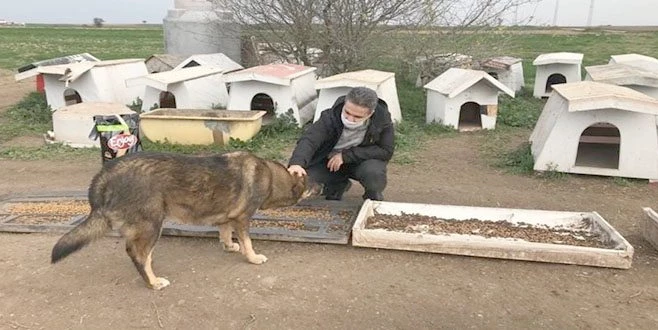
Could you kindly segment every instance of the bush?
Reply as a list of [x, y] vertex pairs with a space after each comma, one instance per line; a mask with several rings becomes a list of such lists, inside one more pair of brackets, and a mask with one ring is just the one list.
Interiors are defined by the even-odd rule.
[[12, 122], [23, 124], [52, 124], [52, 110], [47, 104], [45, 95], [37, 92], [32, 92], [23, 99], [8, 110], [7, 115]]

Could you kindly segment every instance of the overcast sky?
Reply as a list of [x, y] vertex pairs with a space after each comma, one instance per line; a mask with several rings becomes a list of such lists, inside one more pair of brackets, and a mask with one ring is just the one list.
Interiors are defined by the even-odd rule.
[[[167, 13], [167, 9], [173, 8], [174, 0], [0, 0], [0, 19], [11, 21], [31, 23], [52, 23], [91, 24], [94, 17], [101, 17], [109, 24], [138, 23], [144, 20], [150, 23], [161, 23]], [[595, 5], [591, 25], [658, 25], [658, 14], [655, 8], [658, 4], [658, 0], [593, 0]], [[533, 16], [532, 25], [552, 25], [555, 13], [556, 1], [560, 1], [557, 16], [557, 25], [568, 26], [584, 26], [587, 22], [590, 0], [542, 0], [537, 4], [529, 5], [519, 10], [517, 15], [509, 13], [508, 20], [513, 23], [515, 16], [520, 18]]]

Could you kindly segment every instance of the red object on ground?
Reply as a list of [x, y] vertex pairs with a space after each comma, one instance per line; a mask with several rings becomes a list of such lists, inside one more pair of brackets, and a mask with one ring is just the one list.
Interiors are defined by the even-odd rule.
[[43, 74], [38, 74], [36, 77], [36, 88], [37, 92], [44, 93], [45, 93], [45, 85], [44, 81]]

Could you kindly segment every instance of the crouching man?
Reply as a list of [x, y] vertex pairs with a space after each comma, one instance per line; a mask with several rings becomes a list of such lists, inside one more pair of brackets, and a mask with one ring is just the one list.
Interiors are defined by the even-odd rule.
[[346, 96], [339, 97], [331, 108], [322, 112], [320, 119], [307, 128], [298, 141], [288, 164], [288, 172], [300, 175], [306, 174], [313, 180], [324, 185], [323, 193], [327, 200], [341, 200], [343, 193], [351, 187], [350, 179], [356, 180], [365, 188], [364, 199], [383, 200], [383, 192], [387, 183], [387, 165], [394, 152], [394, 127], [386, 103], [378, 97], [374, 90], [363, 87], [357, 87], [350, 90]]

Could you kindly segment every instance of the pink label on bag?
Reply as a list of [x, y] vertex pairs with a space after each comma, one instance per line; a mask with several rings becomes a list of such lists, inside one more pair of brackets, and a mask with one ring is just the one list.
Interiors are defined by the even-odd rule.
[[134, 135], [119, 134], [112, 137], [107, 141], [107, 145], [110, 149], [115, 150], [127, 149], [131, 147], [137, 143], [137, 137]]

